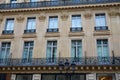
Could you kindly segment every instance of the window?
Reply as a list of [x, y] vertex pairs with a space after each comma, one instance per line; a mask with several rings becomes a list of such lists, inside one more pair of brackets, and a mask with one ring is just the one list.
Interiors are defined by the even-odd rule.
[[49, 25], [47, 31], [48, 32], [58, 32], [58, 17], [56, 16], [51, 16], [53, 17], [49, 17]]
[[31, 74], [17, 74], [16, 76], [16, 80], [32, 80], [32, 76], [34, 75]]
[[36, 29], [35, 31], [36, 22], [36, 18], [34, 17], [30, 17], [32, 18], [28, 18], [27, 21], [27, 26], [25, 31], [23, 32], [26, 33], [35, 33]]
[[11, 43], [9, 42], [3, 42], [1, 46], [1, 48], [0, 59], [5, 59], [10, 58], [10, 49]]
[[30, 0], [30, 2], [37, 2], [37, 0]]
[[107, 30], [108, 28], [106, 25], [106, 19], [105, 14], [96, 14], [95, 17], [95, 23], [96, 27], [95, 25], [95, 30]]
[[47, 44], [47, 54], [46, 55], [48, 62], [54, 62], [56, 57], [57, 57], [57, 41], [48, 41]]
[[5, 28], [2, 33], [3, 34], [13, 34], [14, 24], [14, 19], [12, 18], [8, 19], [6, 19], [6, 23]]
[[71, 31], [82, 31], [81, 20], [81, 15], [72, 15], [72, 24]]
[[82, 41], [80, 40], [72, 40], [71, 43], [72, 44], [71, 47], [71, 56], [74, 60], [75, 58], [75, 61], [79, 60], [82, 56]]
[[106, 64], [110, 62], [109, 59], [109, 54], [108, 41], [107, 39], [98, 39], [97, 42], [97, 53], [99, 62], [103, 64], [103, 63]]
[[26, 62], [31, 62], [33, 51], [34, 42], [32, 41], [27, 41], [29, 42], [24, 42], [24, 46], [23, 57], [23, 62], [28, 63]]
[[17, 3], [17, 0], [12, 0], [9, 2], [13, 3]]

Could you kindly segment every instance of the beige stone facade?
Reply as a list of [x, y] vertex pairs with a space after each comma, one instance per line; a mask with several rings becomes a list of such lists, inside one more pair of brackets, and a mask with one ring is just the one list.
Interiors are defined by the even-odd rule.
[[[0, 8], [0, 46], [2, 42], [11, 42], [10, 52], [12, 56], [11, 55], [12, 59], [21, 59], [23, 54], [24, 46], [24, 42], [27, 41], [34, 41], [33, 53], [32, 58], [46, 58], [47, 45], [47, 41], [57, 40], [57, 58], [64, 57], [71, 57], [71, 40], [82, 40], [82, 50], [83, 58], [88, 57], [96, 57], [98, 56], [97, 51], [97, 45], [96, 40], [99, 39], [106, 39], [108, 40], [109, 50], [109, 57], [120, 57], [120, 1], [116, 1], [118, 2], [107, 3], [95, 4], [91, 4], [85, 5], [87, 4], [77, 5], [57, 6], [32, 8], [31, 7], [25, 8], [16, 8], [18, 9], [10, 8], [4, 9]], [[25, 72], [34, 74], [32, 78], [32, 80], [41, 80], [41, 74], [44, 73], [59, 73], [59, 70], [57, 70], [59, 66], [54, 66], [50, 67], [42, 66], [42, 68], [39, 64], [39, 66], [31, 66], [33, 67], [25, 66], [0, 66], [1, 73], [10, 73], [11, 75], [11, 80], [16, 80], [16, 74], [23, 73]], [[120, 66], [104, 65], [100, 66], [98, 65], [94, 67], [95, 66], [88, 65], [86, 66], [78, 65], [76, 69], [76, 73], [89, 73], [91, 74], [86, 74], [86, 80], [101, 80], [95, 77], [98, 76], [102, 76], [96, 74], [101, 73], [99, 74], [104, 73], [103, 71], [105, 70], [105, 73], [109, 73], [114, 74], [116, 78], [111, 80], [119, 80], [120, 78]], [[106, 18], [106, 26], [108, 26], [108, 30], [98, 30], [98, 31], [94, 29], [95, 25], [95, 14], [102, 14], [100, 13], [104, 13]], [[71, 32], [70, 29], [72, 25], [72, 15], [81, 15], [81, 22], [83, 29], [82, 31], [75, 32]], [[58, 27], [59, 31], [57, 32], [47, 32], [47, 31], [49, 24], [49, 17], [52, 16], [58, 16]], [[24, 31], [26, 29], [27, 23], [27, 18], [30, 17], [35, 17], [36, 19], [36, 25], [35, 27], [36, 31], [35, 33], [31, 33], [25, 34]], [[14, 18], [14, 33], [12, 34], [2, 34], [2, 32], [5, 28], [6, 24], [6, 20], [9, 18]], [[29, 4], [29, 0], [17, 0], [17, 3], [24, 3], [28, 2]], [[10, 0], [1, 1], [3, 0], [0, 1], [1, 4], [9, 4]], [[38, 0], [38, 2], [41, 1], [49, 1], [47, 0]], [[107, 75], [102, 75], [105, 76]]]

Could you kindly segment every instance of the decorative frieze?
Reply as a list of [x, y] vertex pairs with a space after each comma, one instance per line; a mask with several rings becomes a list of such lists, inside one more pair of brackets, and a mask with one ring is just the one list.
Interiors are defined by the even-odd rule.
[[119, 16], [120, 14], [119, 12], [115, 11], [111, 11], [107, 14], [112, 17]]
[[91, 19], [92, 15], [91, 13], [85, 13], [84, 16], [86, 19]]
[[42, 21], [46, 19], [46, 16], [44, 15], [40, 15], [39, 18], [39, 20], [43, 20]]
[[1, 24], [3, 20], [3, 16], [0, 16], [0, 22]]
[[68, 19], [68, 15], [66, 14], [62, 14], [61, 17], [62, 20], [64, 21]]
[[26, 18], [22, 15], [18, 15], [17, 19], [16, 17], [17, 21], [21, 22]]

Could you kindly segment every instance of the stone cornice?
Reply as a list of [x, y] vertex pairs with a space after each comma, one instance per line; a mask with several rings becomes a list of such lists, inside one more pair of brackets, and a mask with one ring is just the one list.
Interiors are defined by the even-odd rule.
[[26, 12], [31, 11], [39, 11], [52, 10], [58, 10], [71, 9], [84, 8], [92, 8], [105, 7], [115, 7], [120, 6], [120, 5], [119, 1], [118, 3], [113, 3], [99, 4], [95, 4], [83, 5], [79, 5], [67, 6], [63, 6], [49, 7], [45, 7], [35, 8], [31, 8], [17, 9], [8, 9], [0, 10], [0, 13], [9, 12], [23, 12], [28, 11]]

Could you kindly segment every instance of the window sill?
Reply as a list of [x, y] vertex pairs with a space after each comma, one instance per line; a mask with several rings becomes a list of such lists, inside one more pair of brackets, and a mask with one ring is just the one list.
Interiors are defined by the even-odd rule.
[[14, 38], [14, 34], [1, 34], [0, 39], [13, 39]]
[[23, 34], [22, 38], [36, 38], [37, 37], [35, 33], [28, 33], [30, 34], [26, 33], [28, 34]]
[[86, 34], [82, 31], [78, 32], [80, 31], [75, 31], [77, 32], [69, 32], [69, 37], [80, 36], [84, 36]]
[[97, 30], [93, 32], [94, 37], [95, 36], [106, 35], [110, 35], [110, 30]]
[[45, 37], [60, 37], [60, 33], [58, 32], [46, 32]]

